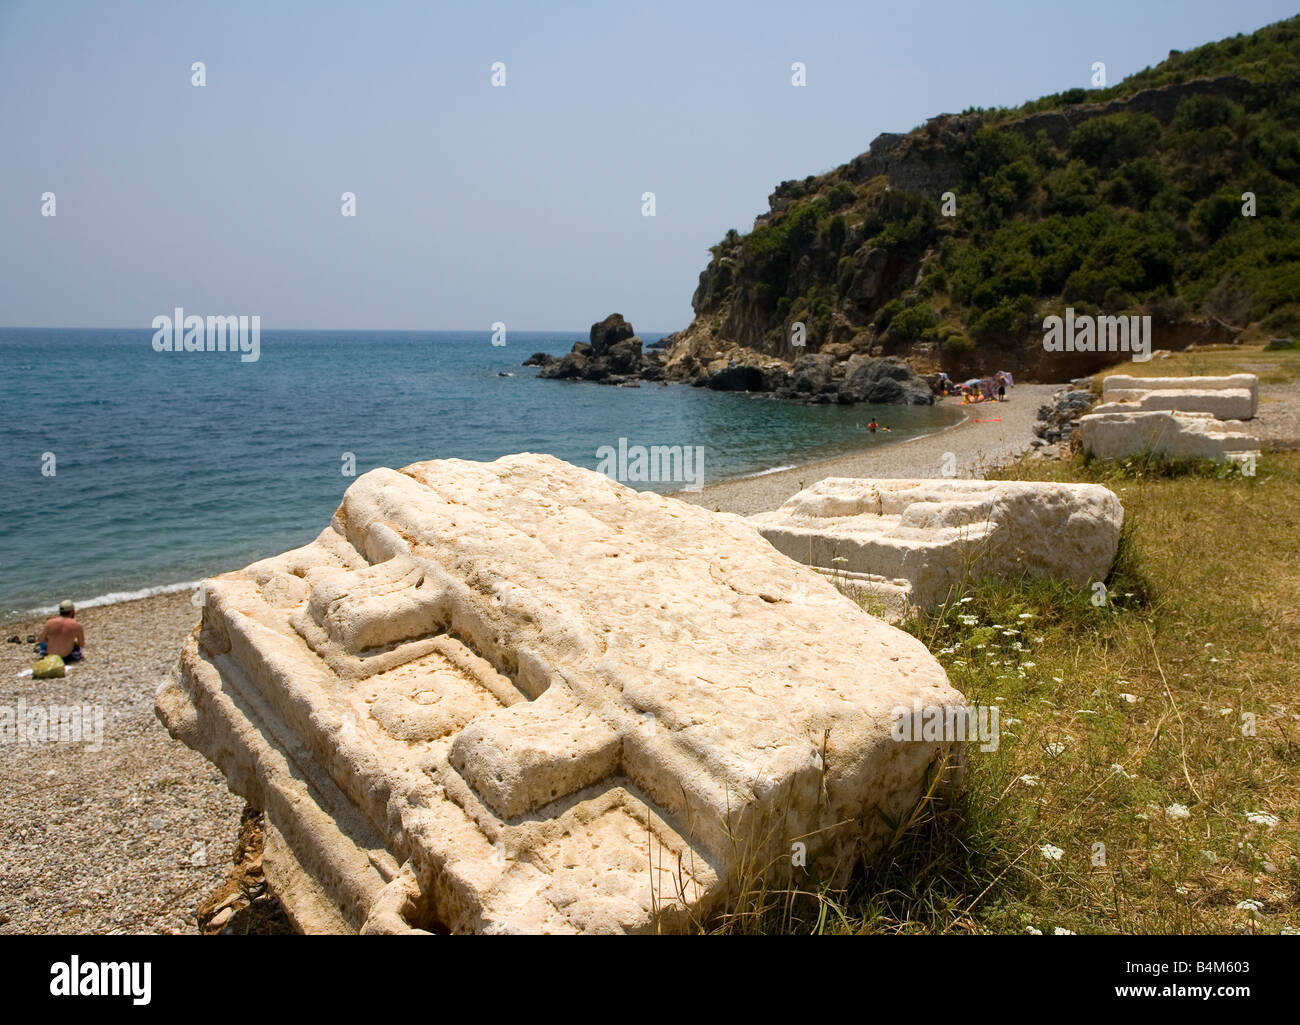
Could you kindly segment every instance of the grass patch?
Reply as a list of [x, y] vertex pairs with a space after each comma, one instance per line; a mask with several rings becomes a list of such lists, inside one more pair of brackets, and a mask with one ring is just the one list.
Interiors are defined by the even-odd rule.
[[1096, 382], [1112, 374], [1140, 377], [1222, 376], [1238, 373], [1253, 373], [1259, 377], [1261, 384], [1286, 384], [1300, 381], [1300, 349], [1267, 350], [1261, 345], [1230, 345], [1198, 347], [1170, 354], [1168, 358], [1155, 358], [1145, 362], [1125, 362], [1097, 375]]
[[957, 801], [923, 800], [878, 858], [841, 893], [814, 889], [773, 896], [767, 931], [979, 933], [1069, 930], [1078, 933], [1273, 933], [1300, 930], [1300, 739], [1300, 453], [1286, 452], [1261, 457], [1255, 478], [1096, 463], [1021, 461], [995, 477], [1104, 483], [1120, 496], [1126, 527], [1102, 605], [1091, 592], [1047, 580], [974, 586], [904, 627], [925, 642], [970, 702], [1000, 707], [1001, 743], [995, 752], [967, 744], [964, 785]]
[[1255, 476], [1253, 463], [1244, 463], [1238, 460], [1176, 459], [1156, 454], [1149, 450], [1121, 460], [1099, 460], [1086, 451], [1081, 456], [1083, 467], [1090, 471], [1098, 483], [1109, 484], [1118, 482], [1162, 478], [1168, 479], [1191, 477], [1220, 480], [1251, 478]]

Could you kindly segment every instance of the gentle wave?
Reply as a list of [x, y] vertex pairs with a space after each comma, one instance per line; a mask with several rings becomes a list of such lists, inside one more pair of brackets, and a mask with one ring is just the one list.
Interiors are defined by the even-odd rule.
[[[788, 464], [747, 474], [730, 479], [736, 480], [749, 479], [777, 473], [797, 468], [798, 464]], [[714, 483], [721, 483], [721, 481]]]
[[[331, 516], [353, 472], [420, 461], [451, 458], [487, 461], [527, 448], [594, 470], [600, 445], [647, 441], [708, 445], [708, 483], [779, 473], [863, 445], [878, 447], [930, 432], [961, 414], [927, 407], [806, 406], [680, 386], [626, 390], [550, 382], [518, 367], [524, 351], [568, 352], [578, 332], [525, 333], [515, 351], [492, 347], [489, 332], [265, 332], [261, 362], [155, 360], [150, 331], [0, 329], [0, 353], [8, 363], [35, 367], [28, 386], [0, 407], [0, 475], [7, 485], [0, 489], [0, 616], [34, 616], [60, 597], [83, 595], [89, 607], [186, 589], [195, 575], [239, 565], [306, 543]], [[43, 453], [70, 422], [77, 423], [77, 450], [58, 456], [58, 476], [34, 473], [30, 452]], [[886, 418], [895, 432], [867, 439], [862, 428], [872, 416]], [[83, 383], [70, 395], [61, 385], [69, 376]], [[214, 434], [213, 409], [220, 409], [223, 429]], [[54, 522], [59, 543], [49, 543]]]
[[[74, 605], [78, 610], [107, 605], [118, 604], [164, 594], [176, 593], [188, 590], [195, 590], [200, 586], [201, 580], [190, 581], [147, 587], [132, 591], [124, 591], [112, 592], [83, 600], [74, 600]], [[42, 615], [51, 615], [57, 611], [57, 605], [24, 610], [16, 615], [26, 617]]]

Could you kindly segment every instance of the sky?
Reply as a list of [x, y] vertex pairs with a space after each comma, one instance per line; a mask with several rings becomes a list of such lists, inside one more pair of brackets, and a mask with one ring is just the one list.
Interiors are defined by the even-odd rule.
[[[263, 329], [295, 329], [514, 330], [578, 330], [617, 310], [645, 333], [683, 329], [691, 319], [690, 299], [713, 245], [731, 228], [748, 231], [778, 182], [830, 170], [864, 151], [879, 132], [905, 132], [935, 114], [1018, 103], [1090, 82], [1093, 61], [1105, 61], [1108, 85], [1181, 49], [1256, 29], [1296, 13], [1286, 2], [1206, 0], [1040, 4], [789, 2], [524, 3], [256, 2], [0, 2], [0, 326], [147, 327], [158, 314], [260, 315]], [[355, 217], [342, 216], [344, 192], [355, 194]], [[795, 61], [805, 65], [806, 86], [791, 84]], [[492, 85], [494, 62], [505, 65], [505, 86]], [[55, 216], [42, 216], [44, 193], [53, 193]], [[654, 192], [655, 216], [643, 216], [645, 192]], [[195, 61], [203, 62], [206, 85], [193, 85]]]

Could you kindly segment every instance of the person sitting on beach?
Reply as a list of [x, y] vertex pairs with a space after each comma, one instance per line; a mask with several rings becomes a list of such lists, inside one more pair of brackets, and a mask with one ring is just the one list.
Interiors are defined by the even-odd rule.
[[50, 654], [58, 655], [66, 662], [75, 662], [82, 659], [81, 647], [86, 643], [83, 627], [75, 620], [75, 607], [69, 599], [59, 603], [58, 614], [47, 620], [37, 638], [42, 658]]

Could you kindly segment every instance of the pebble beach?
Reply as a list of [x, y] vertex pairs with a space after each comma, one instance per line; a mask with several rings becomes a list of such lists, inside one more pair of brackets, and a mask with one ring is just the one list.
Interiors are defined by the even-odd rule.
[[[983, 472], [1012, 461], [1031, 448], [1037, 409], [1064, 385], [1042, 384], [1017, 384], [1006, 402], [977, 404], [961, 407], [967, 418], [953, 427], [898, 444], [888, 444], [887, 435], [866, 436], [864, 447], [853, 453], [771, 473], [708, 485], [697, 492], [678, 492], [675, 497], [716, 510], [744, 515], [775, 509], [803, 488], [827, 477], [892, 478], [935, 478], [944, 476], [945, 461], [952, 455], [953, 476], [968, 478], [983, 476]], [[959, 401], [949, 396], [944, 402], [959, 406]]]
[[[200, 756], [169, 737], [153, 713], [154, 692], [171, 671], [183, 641], [199, 622], [199, 611], [187, 591], [79, 610], [87, 634], [86, 659], [57, 681], [18, 677], [34, 660], [26, 638], [39, 630], [43, 616], [6, 623], [2, 637], [18, 636], [21, 642], [0, 645], [0, 708], [88, 705], [103, 710], [102, 741], [2, 745], [0, 783], [0, 933], [196, 933], [195, 908], [228, 875], [243, 802], [228, 791], [220, 772]], [[975, 476], [1030, 449], [1035, 411], [1059, 386], [1019, 385], [1008, 402], [969, 406], [966, 419], [954, 427], [900, 444], [886, 443], [887, 435], [869, 436], [859, 452], [786, 470], [716, 484], [677, 496], [707, 507], [745, 514], [775, 508], [801, 488], [827, 476], [938, 477], [950, 452], [960, 476]]]

